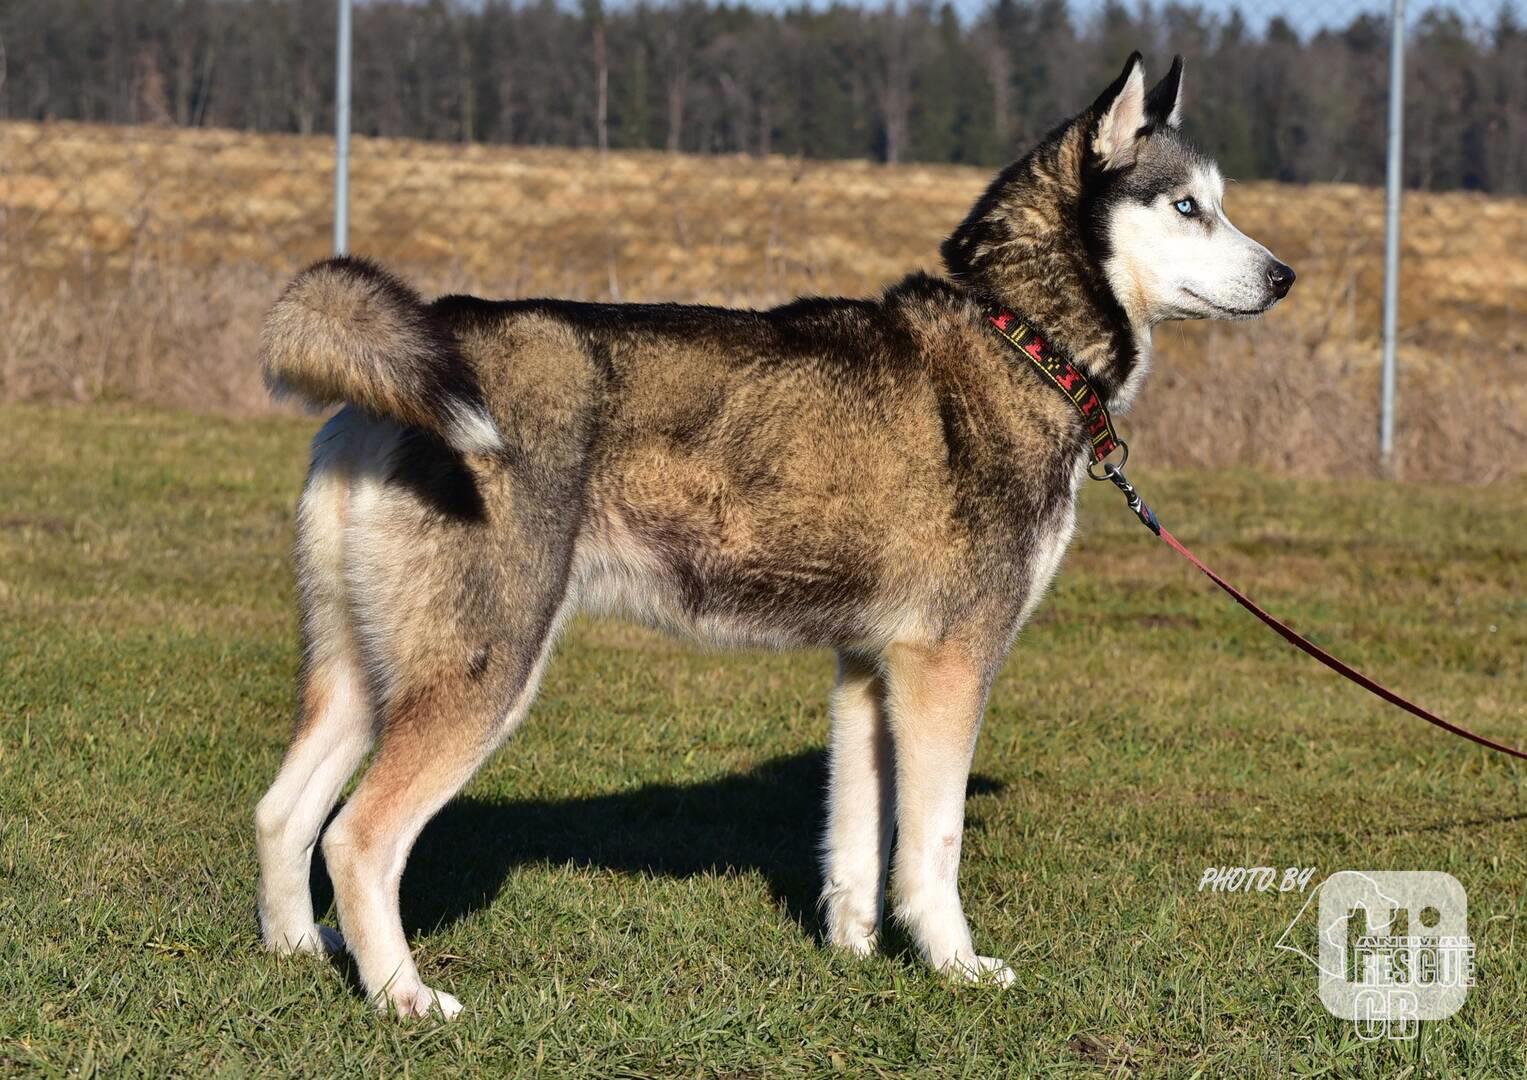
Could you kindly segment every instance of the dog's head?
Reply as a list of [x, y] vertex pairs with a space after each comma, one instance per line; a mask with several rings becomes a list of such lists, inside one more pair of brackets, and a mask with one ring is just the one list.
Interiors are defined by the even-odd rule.
[[1094, 248], [1116, 298], [1128, 313], [1151, 321], [1198, 318], [1245, 319], [1265, 312], [1286, 295], [1295, 280], [1293, 270], [1235, 227], [1223, 210], [1224, 181], [1216, 164], [1180, 135], [1183, 63], [1179, 56], [1164, 79], [1147, 92], [1140, 54], [1132, 54], [1122, 73], [1078, 121], [1086, 125], [1087, 144], [1082, 208]]
[[1090, 107], [1057, 129], [1041, 146], [1001, 174], [943, 248], [945, 261], [952, 275], [1020, 304], [1045, 307], [1045, 296], [1105, 287], [1134, 326], [1145, 326], [1169, 319], [1248, 318], [1265, 312], [1289, 292], [1295, 273], [1229, 221], [1222, 206], [1224, 182], [1216, 164], [1181, 136], [1183, 65], [1179, 56], [1161, 82], [1147, 90], [1141, 55], [1135, 52], [1115, 80]]

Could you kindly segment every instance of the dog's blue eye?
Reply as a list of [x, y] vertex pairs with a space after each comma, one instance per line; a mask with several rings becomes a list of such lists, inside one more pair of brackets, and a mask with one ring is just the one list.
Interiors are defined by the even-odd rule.
[[1184, 216], [1193, 216], [1197, 211], [1197, 205], [1194, 199], [1190, 198], [1185, 198], [1178, 201], [1174, 204], [1177, 211]]

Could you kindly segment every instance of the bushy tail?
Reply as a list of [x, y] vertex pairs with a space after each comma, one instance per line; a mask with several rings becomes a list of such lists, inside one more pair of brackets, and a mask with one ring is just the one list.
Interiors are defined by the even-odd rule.
[[502, 438], [486, 406], [476, 375], [463, 357], [450, 330], [437, 321], [411, 287], [364, 258], [340, 257], [317, 263], [299, 274], [287, 287], [264, 322], [262, 360], [265, 383], [275, 396], [294, 396], [318, 408], [344, 403], [433, 432], [464, 454], [494, 453], [502, 448]]

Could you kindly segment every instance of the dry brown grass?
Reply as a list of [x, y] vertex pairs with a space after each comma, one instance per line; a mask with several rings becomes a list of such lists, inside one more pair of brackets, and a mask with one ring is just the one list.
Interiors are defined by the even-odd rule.
[[[937, 266], [936, 247], [990, 177], [983, 171], [952, 167], [612, 154], [360, 139], [354, 149], [352, 248], [385, 260], [431, 289], [468, 289], [485, 295], [684, 300], [762, 305], [803, 293], [866, 294], [916, 268]], [[137, 399], [218, 411], [268, 409], [252, 371], [258, 319], [286, 275], [328, 249], [331, 176], [330, 145], [326, 139], [207, 131], [0, 123], [0, 398]], [[1370, 470], [1374, 461], [1382, 223], [1382, 193], [1354, 186], [1234, 185], [1228, 207], [1245, 230], [1265, 240], [1301, 272], [1294, 299], [1260, 324], [1169, 327], [1160, 335], [1157, 374], [1126, 428], [1148, 459], [1176, 464], [1244, 464], [1323, 474]], [[1408, 477], [1451, 482], [1523, 475], [1527, 446], [1527, 201], [1453, 193], [1411, 195], [1406, 203], [1399, 464]]]

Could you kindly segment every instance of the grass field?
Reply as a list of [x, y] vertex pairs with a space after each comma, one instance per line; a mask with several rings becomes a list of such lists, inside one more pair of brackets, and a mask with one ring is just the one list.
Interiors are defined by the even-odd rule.
[[[1527, 802], [1521, 769], [1378, 704], [1280, 644], [1132, 522], [1111, 491], [1086, 491], [1080, 537], [1054, 592], [997, 684], [971, 786], [962, 888], [981, 950], [1012, 959], [1019, 984], [1009, 991], [947, 985], [919, 968], [894, 932], [883, 957], [856, 964], [819, 947], [814, 857], [830, 659], [823, 654], [711, 655], [617, 623], [580, 623], [563, 644], [529, 724], [424, 834], [404, 883], [404, 907], [426, 980], [460, 995], [469, 1012], [455, 1025], [380, 1020], [331, 964], [262, 954], [254, 922], [252, 809], [284, 749], [297, 644], [286, 555], [311, 421], [203, 419], [163, 412], [6, 406], [0, 418], [0, 1072], [441, 1075], [580, 1071], [600, 1075], [994, 1074], [1520, 1076], [1527, 1067], [1520, 1005], [1527, 994]], [[1446, 715], [1500, 738], [1526, 742], [1527, 492], [1519, 485], [1472, 489], [1316, 483], [1237, 473], [1156, 473], [1142, 466], [1133, 477], [1184, 541], [1317, 639]], [[1447, 869], [1467, 887], [1479, 980], [1458, 1016], [1426, 1026], [1417, 1044], [1365, 1044], [1318, 1005], [1314, 968], [1274, 945], [1303, 902], [1297, 894], [1199, 894], [1203, 868], [1216, 865], [1376, 869]]]

